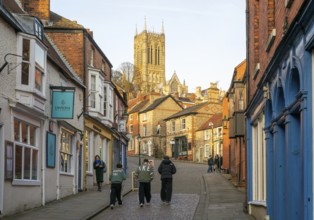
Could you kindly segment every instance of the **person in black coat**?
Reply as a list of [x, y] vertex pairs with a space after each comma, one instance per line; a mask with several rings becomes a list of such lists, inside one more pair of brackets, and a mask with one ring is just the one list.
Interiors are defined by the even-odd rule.
[[93, 166], [95, 170], [97, 186], [98, 186], [98, 191], [102, 191], [103, 174], [105, 171], [106, 173], [106, 166], [105, 162], [100, 159], [99, 155], [96, 155], [95, 158], [93, 165]]
[[158, 171], [161, 176], [161, 179], [162, 183], [160, 195], [161, 199], [164, 204], [169, 205], [171, 200], [172, 192], [172, 182], [173, 178], [172, 177], [176, 172], [176, 168], [175, 166], [169, 158], [168, 156], [165, 156], [163, 160], [159, 166]]
[[208, 168], [207, 172], [209, 173], [213, 172], [213, 157], [210, 155], [208, 159]]

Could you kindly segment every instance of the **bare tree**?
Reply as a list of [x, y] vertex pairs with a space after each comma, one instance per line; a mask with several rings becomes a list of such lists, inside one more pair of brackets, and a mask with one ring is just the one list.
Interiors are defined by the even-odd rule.
[[132, 82], [134, 73], [134, 65], [132, 63], [128, 62], [124, 62], [119, 66], [118, 71], [120, 71], [124, 77], [125, 80], [129, 82]]
[[122, 73], [118, 70], [114, 70], [112, 76], [112, 81], [116, 84], [122, 87], [123, 87], [122, 77]]

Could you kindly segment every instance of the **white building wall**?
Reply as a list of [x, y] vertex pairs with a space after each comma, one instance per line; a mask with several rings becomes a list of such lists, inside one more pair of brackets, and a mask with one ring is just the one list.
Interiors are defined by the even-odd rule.
[[[40, 185], [34, 186], [12, 185], [12, 180], [4, 180], [4, 167], [1, 165], [0, 185], [3, 186], [3, 193], [0, 194], [0, 200], [3, 204], [3, 208], [0, 212], [4, 215], [7, 215], [26, 210], [41, 205], [41, 190]], [[9, 99], [11, 104], [14, 104], [15, 96], [17, 68], [13, 69], [11, 68], [17, 65], [17, 57], [13, 56], [8, 56], [7, 59], [10, 64], [4, 68], [0, 75], [0, 109], [1, 107], [0, 121], [3, 125], [3, 140], [0, 141], [0, 148], [4, 149], [5, 141], [13, 141], [13, 126], [12, 124], [14, 112], [9, 105]], [[4, 57], [6, 54], [10, 53], [17, 54], [17, 37], [14, 29], [10, 26], [0, 17], [0, 65], [2, 66]], [[0, 160], [0, 164], [4, 164], [4, 154], [1, 154]], [[12, 69], [8, 75], [8, 68]]]

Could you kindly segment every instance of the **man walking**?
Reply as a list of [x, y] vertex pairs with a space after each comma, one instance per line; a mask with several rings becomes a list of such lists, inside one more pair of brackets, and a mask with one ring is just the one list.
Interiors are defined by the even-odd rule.
[[122, 205], [121, 195], [122, 185], [123, 180], [127, 179], [122, 168], [122, 164], [119, 163], [116, 165], [117, 169], [113, 170], [112, 174], [111, 174], [109, 179], [111, 182], [111, 186], [110, 201], [110, 205], [111, 209], [113, 209], [115, 205], [116, 199], [118, 200], [118, 204], [121, 205]]
[[144, 198], [145, 196], [146, 201], [146, 205], [150, 205], [151, 195], [151, 181], [153, 180], [154, 174], [153, 167], [149, 165], [148, 160], [149, 159], [144, 159], [143, 164], [137, 168], [137, 169], [134, 175], [138, 177], [139, 185], [139, 199], [140, 207], [143, 207], [144, 202], [145, 204]]
[[158, 169], [158, 171], [161, 176], [162, 185], [160, 194], [162, 202], [166, 204], [167, 205], [169, 205], [171, 200], [172, 194], [172, 179], [173, 181], [172, 175], [176, 173], [176, 168], [175, 166], [169, 158], [168, 156], [165, 156]]
[[208, 168], [207, 172], [209, 173], [213, 172], [213, 157], [210, 155], [208, 159]]

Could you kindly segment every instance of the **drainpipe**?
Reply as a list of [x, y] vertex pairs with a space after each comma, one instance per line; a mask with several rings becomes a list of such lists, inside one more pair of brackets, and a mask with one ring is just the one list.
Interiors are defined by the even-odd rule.
[[[246, 59], [247, 63], [246, 68], [246, 89], [247, 93], [246, 98], [246, 103], [247, 107], [249, 103], [250, 88], [249, 84], [250, 74], [249, 75], [250, 69], [249, 50], [249, 43], [250, 39], [249, 34], [249, 18], [250, 20], [249, 11], [249, 0], [246, 0], [246, 45], [247, 43], [246, 50]], [[247, 167], [247, 161], [246, 159], [245, 168], [246, 178], [245, 195], [245, 199], [244, 201], [243, 208], [245, 212], [248, 212], [248, 197], [247, 193], [248, 187], [247, 176], [248, 178]], [[248, 158], [247, 153], [247, 143], [245, 147], [244, 153], [246, 156], [246, 158]], [[247, 127], [245, 127], [246, 131], [247, 129]], [[247, 135], [247, 131], [245, 132]]]
[[[86, 31], [84, 28], [83, 33], [83, 52], [84, 56], [83, 65], [83, 71], [84, 77], [83, 75], [84, 81], [84, 85], [87, 86], [83, 89], [85, 90], [83, 93], [83, 112], [87, 112], [87, 110], [86, 108], [88, 100], [87, 101], [86, 91], [88, 94], [88, 89], [87, 80], [88, 74], [86, 71], [86, 40], [85, 42], [86, 36]], [[85, 153], [83, 153], [83, 188], [86, 192], [87, 188], [87, 184], [86, 171], [86, 157]], [[84, 138], [83, 143], [83, 148], [82, 152], [86, 152], [85, 151], [86, 143], [85, 124], [85, 119], [82, 120], [84, 120], [83, 125], [84, 128], [83, 129]]]
[[[41, 188], [42, 192], [41, 191], [42, 197], [42, 206], [45, 206], [45, 178], [46, 180], [45, 173], [46, 169], [45, 168], [46, 148], [44, 147], [42, 149], [42, 155], [41, 172], [41, 176], [42, 184]], [[43, 128], [42, 131], [42, 136], [41, 140], [42, 146], [46, 146], [45, 145], [46, 141], [46, 136], [44, 131], [48, 130], [47, 123], [47, 122], [48, 121], [44, 120], [41, 127]]]

